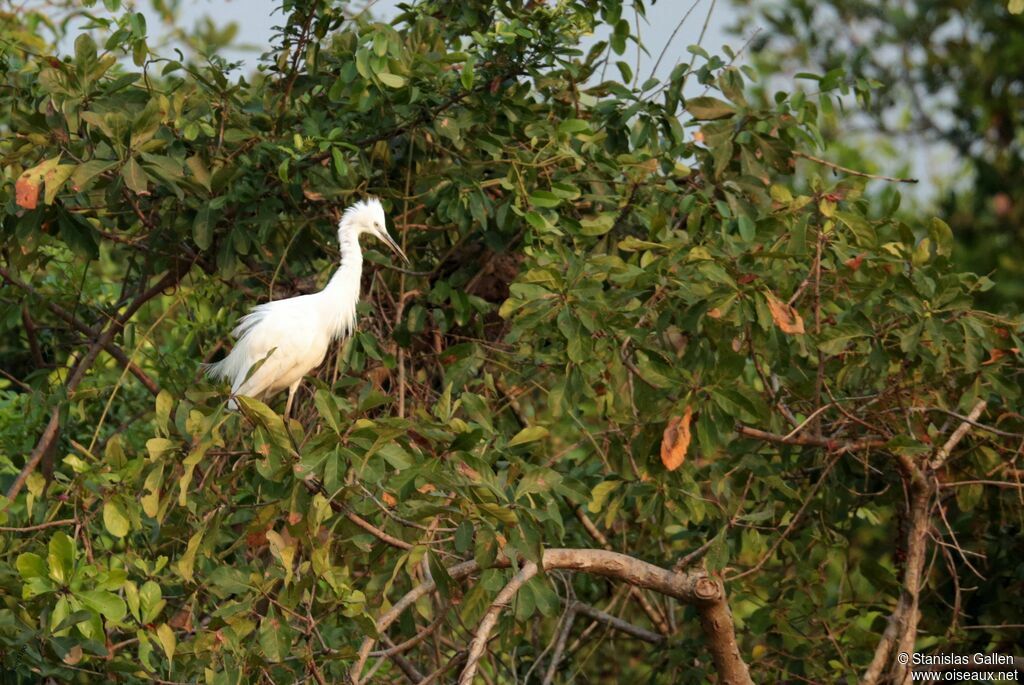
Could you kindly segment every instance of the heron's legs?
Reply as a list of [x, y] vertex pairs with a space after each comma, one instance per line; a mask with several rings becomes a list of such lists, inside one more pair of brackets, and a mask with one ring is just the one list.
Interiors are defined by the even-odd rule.
[[295, 394], [301, 382], [301, 378], [291, 385], [288, 390], [288, 397], [284, 414], [284, 418], [286, 419], [290, 416], [290, 412]]

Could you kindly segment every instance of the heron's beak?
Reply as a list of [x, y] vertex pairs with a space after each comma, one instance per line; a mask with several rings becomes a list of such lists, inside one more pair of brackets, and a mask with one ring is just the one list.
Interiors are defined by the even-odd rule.
[[377, 236], [394, 252], [407, 264], [411, 263], [408, 258], [397, 243], [391, 237], [386, 230], [382, 230]]

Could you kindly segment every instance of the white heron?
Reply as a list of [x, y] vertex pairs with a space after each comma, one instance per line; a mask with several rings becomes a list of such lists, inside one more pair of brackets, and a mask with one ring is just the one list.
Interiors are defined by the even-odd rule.
[[377, 237], [407, 263], [408, 259], [386, 230], [384, 210], [379, 200], [372, 198], [355, 203], [344, 211], [337, 230], [342, 262], [325, 288], [317, 293], [273, 301], [253, 307], [251, 311], [240, 319], [232, 333], [238, 341], [227, 358], [206, 367], [207, 374], [212, 378], [230, 379], [232, 396], [228, 408], [236, 409], [235, 396], [265, 398], [287, 388], [289, 392], [284, 415], [289, 416], [295, 393], [303, 377], [322, 363], [333, 340], [352, 335], [355, 329], [362, 267], [362, 254], [358, 237], [365, 233]]

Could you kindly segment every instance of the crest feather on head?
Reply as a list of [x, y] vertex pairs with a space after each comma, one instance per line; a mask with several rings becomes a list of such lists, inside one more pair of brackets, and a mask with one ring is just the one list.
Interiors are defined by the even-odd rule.
[[355, 220], [357, 216], [365, 212], [371, 212], [376, 215], [384, 212], [380, 200], [375, 197], [370, 197], [363, 200], [357, 201], [345, 209], [340, 220], [342, 224]]

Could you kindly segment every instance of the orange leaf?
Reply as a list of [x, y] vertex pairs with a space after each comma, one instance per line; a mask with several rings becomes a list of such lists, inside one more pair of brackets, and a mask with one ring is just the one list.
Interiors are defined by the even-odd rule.
[[38, 178], [28, 175], [23, 175], [17, 180], [15, 185], [16, 193], [16, 204], [26, 209], [32, 209], [36, 208], [40, 189]]
[[844, 264], [849, 268], [854, 271], [858, 270], [862, 263], [864, 259], [864, 254], [858, 254], [858, 255], [845, 261]]
[[389, 508], [393, 508], [397, 505], [398, 501], [396, 497], [391, 494], [387, 492], [382, 492], [381, 497], [383, 501]]
[[775, 324], [785, 333], [790, 334], [803, 334], [805, 331], [803, 321], [796, 309], [778, 299], [773, 295], [769, 293], [765, 297]]
[[674, 416], [670, 418], [663, 434], [663, 440], [661, 446], [661, 459], [665, 467], [670, 471], [677, 469], [684, 462], [691, 439], [691, 432], [690, 427], [692, 415], [692, 409], [687, 406], [682, 417]]

